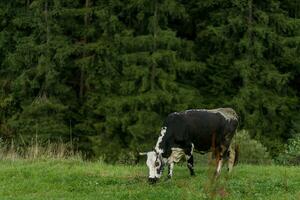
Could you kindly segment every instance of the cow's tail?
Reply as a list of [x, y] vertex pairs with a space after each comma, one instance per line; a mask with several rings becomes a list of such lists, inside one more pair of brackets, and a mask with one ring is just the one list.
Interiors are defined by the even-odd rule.
[[237, 145], [237, 140], [236, 138], [238, 133], [239, 127], [241, 123], [241, 119], [237, 113], [236, 114], [236, 115], [238, 123], [235, 131], [234, 146], [235, 156], [234, 161], [233, 165], [234, 163], [234, 166], [238, 164], [239, 158], [239, 152], [240, 150], [238, 149], [240, 148], [238, 143]]
[[237, 165], [239, 161], [240, 146], [239, 145], [236, 138], [237, 136], [237, 134], [238, 132], [236, 128], [235, 133], [235, 134], [233, 139], [231, 143], [231, 147], [234, 152], [233, 166]]
[[234, 163], [233, 161], [234, 166], [238, 164], [239, 158], [239, 145], [237, 144], [235, 144], [234, 148], [235, 154]]

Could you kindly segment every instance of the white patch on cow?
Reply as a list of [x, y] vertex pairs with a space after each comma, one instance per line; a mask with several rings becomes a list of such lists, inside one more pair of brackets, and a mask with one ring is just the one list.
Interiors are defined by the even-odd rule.
[[173, 174], [174, 162], [173, 162], [169, 164], [169, 174], [168, 172], [169, 177], [172, 177]]
[[168, 127], [162, 127], [161, 129], [161, 133], [158, 139], [156, 144], [155, 149], [157, 153], [162, 154], [163, 153], [163, 149], [159, 148], [159, 144], [161, 143], [164, 136], [166, 132], [167, 128]]
[[194, 148], [194, 144], [192, 143], [190, 144], [192, 145], [190, 155], [186, 155], [186, 160], [189, 160], [191, 156], [192, 155], [193, 155]]
[[223, 161], [221, 158], [218, 162], [217, 171], [216, 169], [217, 174], [221, 174], [220, 173], [222, 166], [222, 161]]
[[163, 164], [169, 163], [168, 162], [168, 158], [162, 158]]
[[180, 148], [171, 148], [172, 152], [169, 158], [168, 159], [168, 163], [179, 162], [181, 158], [185, 155], [184, 150]]
[[147, 159], [146, 163], [149, 169], [149, 178], [157, 178], [161, 177], [157, 174], [157, 170], [158, 166], [155, 166], [155, 161], [157, 160], [157, 156], [156, 152], [152, 151], [151, 151], [147, 153]]
[[219, 108], [217, 109], [211, 110], [219, 113], [227, 120], [238, 120], [237, 114], [236, 113], [233, 109], [229, 108]]

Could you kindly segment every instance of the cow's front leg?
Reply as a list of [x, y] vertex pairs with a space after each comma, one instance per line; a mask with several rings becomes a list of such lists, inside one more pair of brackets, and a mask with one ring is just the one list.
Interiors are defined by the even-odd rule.
[[194, 165], [194, 161], [193, 156], [194, 145], [191, 143], [190, 147], [185, 150], [186, 158], [187, 162], [187, 166], [190, 171], [190, 175], [193, 176], [195, 175], [194, 168], [193, 169]]
[[168, 163], [168, 178], [172, 178], [173, 174], [174, 162], [170, 162], [172, 163]]
[[194, 162], [193, 155], [188, 156], [187, 154], [186, 158], [187, 162], [187, 166], [190, 171], [190, 175], [193, 176], [195, 175], [194, 168], [193, 169], [194, 165]]

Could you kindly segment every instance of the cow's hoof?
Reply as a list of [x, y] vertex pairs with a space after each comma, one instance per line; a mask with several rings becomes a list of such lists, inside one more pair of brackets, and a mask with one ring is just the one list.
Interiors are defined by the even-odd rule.
[[148, 178], [148, 182], [151, 184], [153, 184], [157, 182], [157, 178]]
[[190, 175], [193, 176], [195, 176], [195, 173], [193, 169], [190, 170]]
[[170, 179], [173, 177], [170, 175], [168, 175], [167, 178]]

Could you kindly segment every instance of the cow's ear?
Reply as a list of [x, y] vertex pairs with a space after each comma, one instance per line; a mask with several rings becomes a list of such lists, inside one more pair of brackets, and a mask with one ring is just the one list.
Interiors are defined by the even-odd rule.
[[139, 155], [143, 156], [148, 154], [146, 153], [148, 152], [139, 152]]
[[157, 152], [154, 146], [152, 149], [153, 153], [154, 151], [157, 155]]

